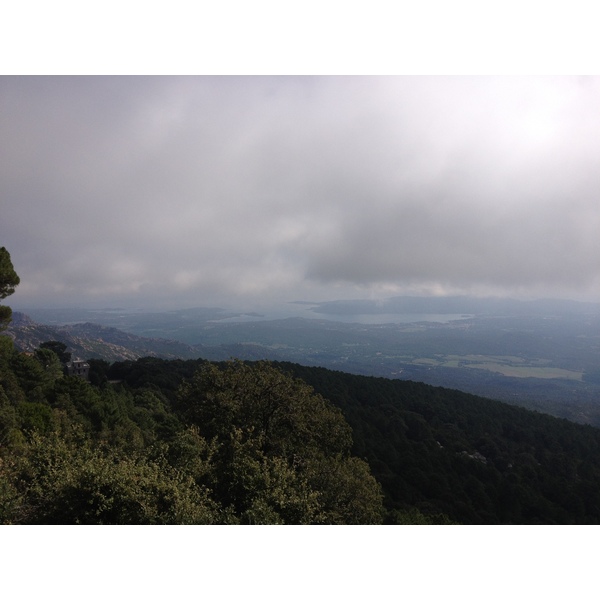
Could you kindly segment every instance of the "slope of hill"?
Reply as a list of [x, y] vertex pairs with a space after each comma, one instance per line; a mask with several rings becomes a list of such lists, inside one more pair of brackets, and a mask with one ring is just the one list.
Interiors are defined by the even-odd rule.
[[[93, 360], [89, 381], [62, 373], [58, 355], [45, 348], [32, 355], [17, 351], [6, 336], [0, 338], [0, 524], [380, 524], [385, 514], [381, 489], [365, 461], [351, 454], [352, 433], [340, 410], [314, 392], [310, 387], [268, 364], [231, 363], [225, 371], [210, 363], [195, 363], [199, 369], [184, 387], [178, 374], [183, 361], [169, 362], [146, 358], [140, 364], [160, 367], [151, 372], [154, 382], [136, 388], [102, 379], [108, 363]], [[179, 388], [175, 403], [167, 398], [172, 380]], [[125, 370], [138, 367], [134, 361], [125, 361]]]
[[425, 513], [443, 513], [458, 522], [475, 524], [518, 523], [539, 524], [600, 523], [600, 429], [454, 390], [413, 382], [351, 375], [320, 368], [308, 368], [295, 364], [282, 364], [282, 368], [307, 382], [341, 408], [354, 431], [355, 452], [368, 460], [374, 474], [386, 491], [388, 508], [406, 510], [413, 506]]
[[[274, 363], [277, 367], [307, 383], [341, 410], [353, 430], [353, 454], [366, 460], [385, 493], [388, 523], [422, 522], [484, 524], [600, 524], [600, 430], [522, 408], [460, 392], [420, 383], [354, 375], [317, 367], [306, 367], [291, 363]], [[134, 362], [114, 363], [106, 376], [122, 380], [127, 387], [138, 392], [159, 387], [168, 399], [175, 401], [179, 384], [192, 376], [200, 363], [196, 361], [167, 361], [147, 357]]]
[[22, 313], [14, 312], [11, 324], [5, 333], [12, 339], [16, 347], [22, 351], [33, 352], [43, 342], [54, 340], [64, 343], [73, 355], [84, 359], [95, 358], [109, 361], [122, 360], [133, 360], [145, 356], [156, 356], [164, 358], [195, 358], [201, 356], [201, 348], [196, 348], [180, 342], [159, 338], [145, 338], [121, 331], [116, 328], [87, 323], [57, 326], [50, 326], [37, 323]]

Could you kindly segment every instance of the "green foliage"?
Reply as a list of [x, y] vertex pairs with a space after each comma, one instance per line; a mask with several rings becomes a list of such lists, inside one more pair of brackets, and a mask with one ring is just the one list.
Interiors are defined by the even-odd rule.
[[211, 483], [220, 502], [239, 516], [241, 522], [257, 522], [265, 518], [284, 523], [367, 523], [380, 522], [382, 518], [381, 491], [364, 462], [350, 457], [351, 431], [341, 412], [303, 382], [292, 378], [265, 362], [249, 365], [235, 360], [221, 367], [209, 363], [200, 368], [191, 380], [182, 386], [175, 406], [187, 421], [195, 424], [203, 436], [217, 443], [215, 480]]
[[[9, 252], [4, 247], [0, 247], [0, 301], [14, 293], [16, 287], [21, 282], [14, 269]], [[0, 330], [4, 329], [10, 321], [12, 313], [11, 309], [6, 306], [0, 306]]]
[[63, 366], [60, 361], [59, 357], [56, 353], [49, 349], [41, 347], [35, 351], [34, 356], [38, 361], [42, 367], [46, 375], [46, 382], [51, 383], [63, 376]]
[[20, 280], [14, 269], [9, 252], [7, 251], [5, 247], [0, 247], [0, 299], [3, 299], [12, 294], [20, 282]]
[[292, 466], [281, 456], [265, 456], [258, 448], [257, 440], [245, 436], [241, 430], [236, 429], [232, 431], [227, 449], [227, 458], [217, 455], [213, 484], [217, 495], [242, 524], [308, 524], [320, 521], [320, 508], [317, 498], [318, 493], [309, 488], [305, 479], [299, 471]]
[[40, 349], [49, 350], [53, 352], [57, 356], [59, 360], [62, 365], [66, 365], [71, 359], [71, 353], [66, 351], [68, 346], [62, 342], [58, 341], [47, 341], [40, 344]]
[[237, 361], [228, 363], [223, 370], [214, 364], [208, 364], [198, 370], [190, 382], [184, 384], [179, 395], [177, 405], [188, 420], [199, 425], [207, 438], [226, 438], [235, 427], [259, 441], [261, 450], [267, 454], [289, 456], [300, 451], [306, 454], [317, 453], [348, 453], [351, 445], [351, 431], [341, 412], [326, 401], [302, 381], [292, 379], [264, 361], [251, 365]]
[[[0, 521], [6, 523], [39, 524], [222, 523], [264, 524], [285, 523], [369, 523], [382, 521], [382, 500], [380, 488], [364, 462], [350, 457], [351, 432], [341, 413], [307, 386], [266, 364], [248, 365], [233, 363], [223, 369], [207, 363], [178, 393], [174, 412], [169, 397], [181, 383], [181, 373], [190, 371], [189, 366], [177, 362], [171, 374], [164, 362], [143, 361], [130, 364], [128, 373], [135, 371], [137, 388], [108, 384], [109, 366], [101, 362], [94, 366], [99, 375], [95, 385], [77, 377], [63, 377], [56, 367], [61, 364], [55, 351], [45, 346], [30, 357], [5, 347], [0, 356]], [[155, 381], [164, 381], [164, 392]]]
[[396, 510], [390, 511], [386, 520], [386, 524], [401, 525], [455, 525], [458, 523], [451, 521], [445, 514], [437, 514], [425, 515], [416, 508], [415, 507], [405, 510]]
[[5, 522], [32, 524], [211, 524], [220, 519], [217, 505], [208, 498], [207, 492], [182, 473], [175, 471], [163, 460], [149, 460], [142, 456], [123, 455], [110, 449], [92, 448], [89, 443], [75, 444], [57, 434], [43, 437], [35, 433], [24, 451], [8, 465], [4, 465], [4, 494], [11, 500], [11, 508], [4, 516]]
[[7, 306], [0, 306], [0, 331], [6, 328], [11, 321], [12, 313], [12, 309]]
[[387, 522], [406, 522], [397, 515], [414, 515], [412, 511], [417, 510], [429, 520], [477, 524], [512, 523], [525, 524], [600, 523], [600, 433], [598, 429], [455, 391], [412, 382], [358, 376], [283, 363], [281, 367], [304, 380], [343, 409], [354, 435], [354, 451], [368, 460], [373, 474], [381, 483], [386, 496]]
[[36, 431], [43, 434], [48, 433], [54, 429], [54, 418], [52, 410], [47, 404], [36, 402], [23, 402], [18, 405], [18, 414], [20, 418], [20, 426], [23, 432], [27, 433], [32, 431]]
[[312, 462], [307, 465], [307, 480], [312, 489], [319, 490], [319, 502], [321, 506], [321, 522], [325, 524], [380, 524], [383, 518], [382, 496], [380, 486], [371, 474], [368, 464], [363, 460], [356, 457], [350, 457], [345, 460], [329, 456]]
[[31, 356], [16, 352], [9, 339], [0, 335], [0, 523], [145, 523], [342, 524], [567, 523], [600, 524], [600, 430], [454, 391], [410, 382], [358, 376], [292, 364], [186, 361], [148, 358], [109, 365], [103, 361], [91, 362], [97, 376], [88, 380], [58, 375], [58, 355], [46, 346]]
[[108, 383], [108, 372], [111, 364], [106, 361], [101, 359], [88, 359], [87, 361], [90, 366], [90, 369], [88, 379], [93, 385], [100, 387]]
[[0, 388], [0, 447], [11, 448], [20, 443], [24, 438], [21, 429], [21, 419], [17, 407], [11, 403], [4, 389]]

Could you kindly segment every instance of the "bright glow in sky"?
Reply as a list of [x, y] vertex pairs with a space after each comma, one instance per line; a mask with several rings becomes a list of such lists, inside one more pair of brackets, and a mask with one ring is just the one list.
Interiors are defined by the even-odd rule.
[[577, 77], [4, 77], [0, 77], [0, 245], [8, 249], [22, 282], [9, 304], [16, 306], [83, 305], [161, 307], [216, 305], [258, 306], [284, 300], [318, 300], [410, 294], [499, 294], [515, 296], [556, 296], [597, 300], [600, 296], [600, 78]]

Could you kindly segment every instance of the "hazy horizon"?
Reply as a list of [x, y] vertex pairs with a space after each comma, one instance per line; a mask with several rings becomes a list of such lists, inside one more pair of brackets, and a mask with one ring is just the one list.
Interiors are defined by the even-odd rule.
[[6, 247], [22, 283], [6, 302], [13, 307], [109, 307], [175, 309], [199, 306], [222, 306], [249, 310], [295, 301], [457, 295], [597, 301], [600, 297], [600, 206], [597, 199], [600, 147], [600, 77], [229, 77], [1, 77], [0, 82], [0, 195], [2, 206], [0, 245]]
[[[205, 319], [215, 318], [218, 322], [267, 321], [293, 317], [370, 324], [377, 324], [389, 322], [412, 322], [416, 320], [445, 322], [475, 317], [479, 314], [535, 314], [539, 316], [546, 314], [600, 314], [600, 302], [559, 298], [515, 298], [496, 296], [479, 297], [465, 296], [397, 296], [377, 299], [361, 298], [352, 298], [322, 301], [311, 301], [303, 300], [255, 304], [251, 306], [232, 302], [226, 305], [167, 306], [107, 305], [80, 305], [74, 304], [54, 305], [34, 303], [30, 305], [12, 304], [13, 311], [22, 313], [42, 322], [53, 322], [56, 315], [60, 315], [59, 322], [74, 322], [93, 321], [93, 314], [101, 315], [100, 320], [111, 314], [176, 314], [205, 315]], [[70, 310], [75, 317], [66, 318]]]

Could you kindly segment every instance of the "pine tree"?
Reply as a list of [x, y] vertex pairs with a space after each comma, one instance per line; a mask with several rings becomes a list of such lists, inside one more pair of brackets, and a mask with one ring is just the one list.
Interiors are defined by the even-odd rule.
[[[20, 279], [14, 269], [9, 252], [4, 247], [0, 247], [0, 301], [14, 293], [16, 286], [20, 283]], [[5, 329], [10, 322], [12, 311], [9, 306], [0, 306], [0, 330]]]

